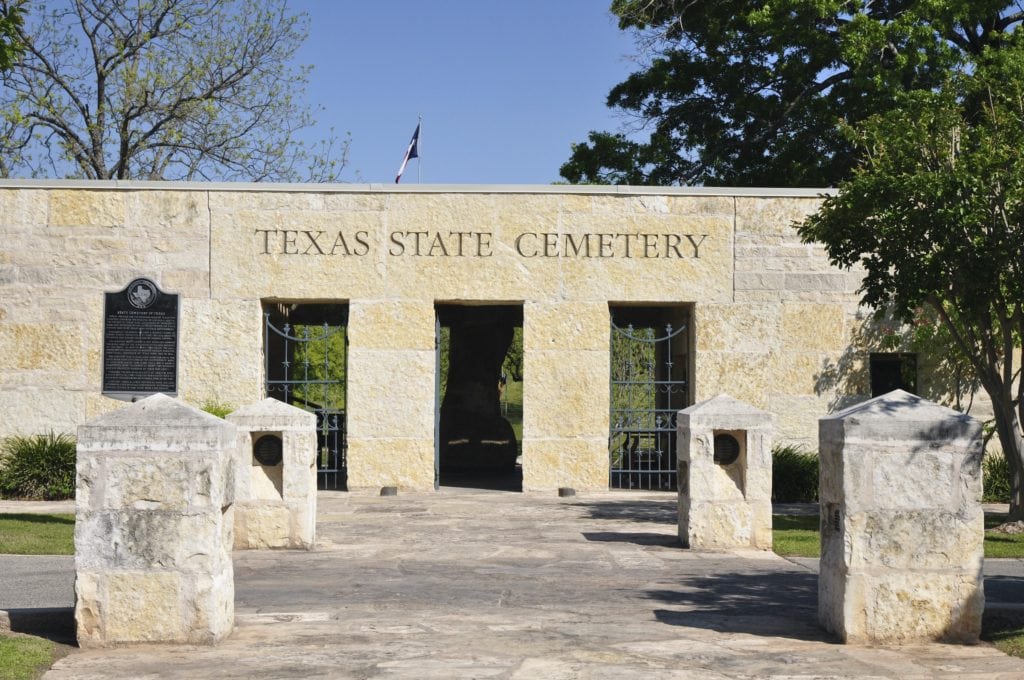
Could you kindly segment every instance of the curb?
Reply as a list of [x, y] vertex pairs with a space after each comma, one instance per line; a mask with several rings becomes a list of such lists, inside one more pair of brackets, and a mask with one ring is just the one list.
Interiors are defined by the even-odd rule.
[[31, 501], [9, 500], [0, 500], [0, 515], [9, 514], [75, 514], [75, 500], [63, 501]]

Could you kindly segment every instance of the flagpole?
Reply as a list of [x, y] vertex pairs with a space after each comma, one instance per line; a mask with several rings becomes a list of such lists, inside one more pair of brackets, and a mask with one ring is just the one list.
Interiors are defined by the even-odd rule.
[[[418, 153], [418, 147], [417, 150], [417, 183], [419, 184], [421, 180], [421, 154]], [[422, 138], [422, 115], [418, 115], [418, 128], [420, 132], [420, 138]], [[417, 145], [420, 144], [418, 140]]]

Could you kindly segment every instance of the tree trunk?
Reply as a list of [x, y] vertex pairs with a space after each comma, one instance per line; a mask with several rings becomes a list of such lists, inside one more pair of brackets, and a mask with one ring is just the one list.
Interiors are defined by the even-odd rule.
[[1017, 410], [1011, 400], [1000, 398], [990, 394], [992, 398], [997, 434], [1005, 456], [1009, 464], [1011, 479], [1011, 491], [1009, 515], [1006, 522], [1024, 521], [1024, 488], [1021, 483], [1024, 478], [1024, 438], [1021, 431], [1020, 422]]

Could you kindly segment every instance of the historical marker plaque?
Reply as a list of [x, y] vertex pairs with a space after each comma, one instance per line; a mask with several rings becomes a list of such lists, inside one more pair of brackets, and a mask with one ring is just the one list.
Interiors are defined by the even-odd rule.
[[268, 434], [260, 437], [254, 442], [253, 449], [253, 456], [261, 465], [268, 466], [275, 466], [281, 464], [283, 457], [283, 441], [279, 435]]
[[149, 278], [134, 279], [123, 291], [105, 294], [102, 393], [109, 397], [128, 400], [160, 393], [176, 396], [177, 389], [179, 305], [178, 295], [165, 293]]

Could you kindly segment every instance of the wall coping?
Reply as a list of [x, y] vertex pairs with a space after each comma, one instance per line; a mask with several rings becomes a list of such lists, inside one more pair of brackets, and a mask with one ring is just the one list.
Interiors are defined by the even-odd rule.
[[758, 187], [750, 188], [720, 187], [674, 187], [614, 185], [510, 184], [387, 184], [380, 183], [346, 184], [219, 182], [110, 180], [43, 179], [0, 179], [0, 189], [61, 189], [100, 190], [164, 191], [334, 193], [459, 194], [560, 194], [601, 195], [657, 195], [674, 196], [823, 198], [837, 193], [833, 188], [783, 188]]

